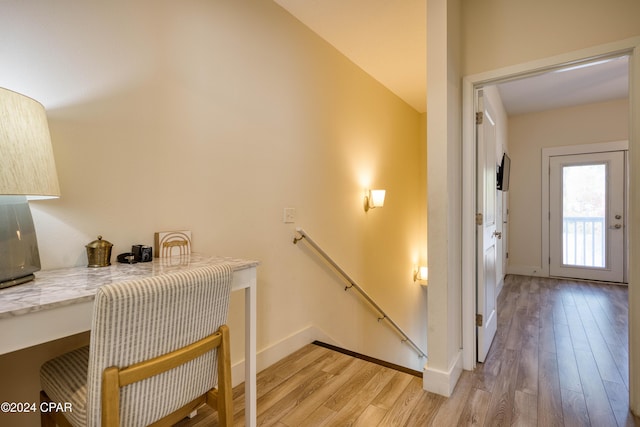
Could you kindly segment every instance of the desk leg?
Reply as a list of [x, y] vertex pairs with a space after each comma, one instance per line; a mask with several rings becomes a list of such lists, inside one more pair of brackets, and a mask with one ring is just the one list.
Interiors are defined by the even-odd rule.
[[256, 379], [257, 371], [256, 360], [257, 348], [256, 350], [257, 309], [256, 298], [257, 300], [256, 284], [255, 279], [251, 286], [245, 289], [245, 335], [246, 339], [245, 346], [245, 425], [251, 427], [256, 427], [257, 407], [257, 388]]

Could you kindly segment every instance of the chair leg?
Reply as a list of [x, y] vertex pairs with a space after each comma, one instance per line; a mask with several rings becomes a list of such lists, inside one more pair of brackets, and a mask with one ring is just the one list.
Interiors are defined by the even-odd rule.
[[[40, 411], [41, 427], [56, 427], [56, 423], [53, 417], [51, 412], [45, 411]], [[40, 402], [41, 404], [45, 402], [50, 402], [50, 399], [44, 391], [40, 391]]]
[[101, 401], [102, 407], [102, 413], [101, 417], [102, 427], [115, 427], [119, 426], [119, 409], [120, 411], [119, 396], [120, 387], [119, 380], [119, 368], [111, 366], [103, 370], [101, 391], [102, 393]]
[[225, 324], [220, 327], [222, 335], [222, 341], [218, 351], [218, 386], [217, 407], [219, 420], [219, 424], [226, 427], [231, 427], [233, 424], [233, 407], [232, 386], [231, 375], [230, 352], [230, 340], [229, 329]]

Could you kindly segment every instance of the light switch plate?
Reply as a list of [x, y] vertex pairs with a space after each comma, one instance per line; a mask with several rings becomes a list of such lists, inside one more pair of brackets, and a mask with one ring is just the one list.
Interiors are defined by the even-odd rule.
[[294, 208], [284, 208], [283, 217], [283, 222], [286, 223], [295, 223], [296, 217], [296, 209]]

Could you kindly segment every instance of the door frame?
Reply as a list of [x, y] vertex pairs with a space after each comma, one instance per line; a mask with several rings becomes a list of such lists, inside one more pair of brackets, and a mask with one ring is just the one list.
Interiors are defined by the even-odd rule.
[[[542, 229], [542, 252], [541, 256], [542, 266], [542, 275], [546, 277], [550, 277], [550, 264], [544, 260], [549, 260], [550, 256], [550, 220], [549, 216], [550, 208], [549, 188], [550, 182], [548, 170], [550, 165], [550, 157], [572, 155], [601, 153], [615, 151], [623, 151], [628, 152], [629, 146], [629, 140], [617, 141], [589, 144], [544, 148], [542, 150], [541, 174], [542, 180], [542, 202], [541, 207]], [[626, 226], [624, 230], [625, 236], [624, 240], [625, 252], [625, 257], [623, 269], [623, 277], [624, 283], [628, 283], [628, 252], [629, 230]], [[629, 189], [625, 188], [625, 201], [626, 211], [628, 211], [628, 199]], [[628, 182], [628, 170], [625, 170], [625, 181]], [[627, 157], [625, 154], [625, 162], [628, 167]], [[628, 219], [624, 221], [628, 224]]]
[[[462, 361], [464, 370], [473, 370], [476, 365], [476, 329], [475, 324], [476, 290], [476, 258], [475, 215], [476, 197], [475, 166], [476, 162], [475, 143], [475, 92], [484, 86], [535, 75], [581, 63], [590, 62], [612, 56], [629, 55], [630, 109], [629, 150], [629, 183], [628, 194], [636, 194], [636, 184], [640, 185], [640, 168], [633, 167], [634, 161], [640, 162], [640, 113], [640, 36], [629, 39], [580, 50], [543, 59], [463, 77], [462, 90], [462, 243], [461, 275], [462, 279]], [[630, 340], [629, 358], [630, 372], [630, 408], [636, 413], [640, 412], [640, 375], [634, 375], [635, 370], [640, 368], [640, 360], [636, 367], [635, 359], [640, 357], [640, 342], [636, 343]], [[629, 227], [629, 256], [640, 252], [640, 233], [632, 225], [635, 220], [640, 222], [640, 198], [630, 200], [628, 221]], [[629, 299], [630, 335], [634, 332], [640, 322], [640, 292], [637, 296], [630, 285]], [[640, 265], [631, 267], [629, 274], [629, 282], [633, 281], [634, 273], [640, 278]]]

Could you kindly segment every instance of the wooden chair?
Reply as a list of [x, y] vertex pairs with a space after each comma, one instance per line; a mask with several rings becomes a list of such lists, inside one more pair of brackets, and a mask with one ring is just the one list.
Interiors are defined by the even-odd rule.
[[52, 411], [42, 411], [41, 426], [105, 427], [120, 426], [166, 426], [174, 424], [204, 404], [217, 408], [220, 425], [231, 426], [233, 417], [229, 340], [229, 330], [226, 324], [231, 284], [231, 267], [223, 264], [104, 286], [97, 291], [94, 309], [90, 345], [73, 351], [46, 362], [41, 369], [41, 402], [51, 402]]

